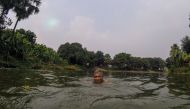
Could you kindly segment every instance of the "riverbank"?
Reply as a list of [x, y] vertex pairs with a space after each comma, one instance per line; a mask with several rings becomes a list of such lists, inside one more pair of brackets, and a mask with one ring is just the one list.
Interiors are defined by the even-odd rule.
[[70, 65], [67, 63], [54, 64], [50, 63], [38, 63], [26, 61], [16, 60], [11, 59], [13, 60], [9, 61], [6, 61], [8, 62], [2, 61], [0, 61], [0, 68], [3, 69], [9, 68], [22, 69], [40, 70], [45, 71], [63, 72], [84, 72], [88, 71], [92, 73], [93, 73], [93, 69], [97, 69], [102, 72], [107, 73], [125, 73], [142, 74], [168, 74], [164, 71], [165, 72], [159, 71], [154, 71], [150, 70], [144, 71], [140, 70], [142, 71], [126, 70], [120, 70], [109, 68], [105, 68], [107, 67], [103, 68], [98, 67], [92, 68], [87, 68], [83, 66], [75, 65]]
[[190, 74], [190, 67], [181, 67], [177, 68], [173, 68], [169, 69], [169, 73], [171, 74], [175, 74], [173, 73], [178, 74]]
[[154, 74], [168, 74], [164, 71], [155, 71], [149, 70], [145, 71], [139, 70], [140, 71], [128, 70], [122, 70], [110, 69], [106, 68], [108, 69], [104, 68], [96, 68], [100, 71], [106, 73], [127, 73], [140, 74], [151, 74], [149, 73]]
[[70, 65], [66, 63], [55, 64], [49, 63], [36, 63], [27, 61], [15, 60], [10, 61], [12, 62], [8, 61], [6, 62], [1, 60], [0, 63], [0, 69], [21, 69], [36, 70], [47, 71], [62, 72], [76, 72], [83, 71], [84, 69], [83, 67], [76, 65]]
[[88, 71], [92, 73], [93, 73], [93, 70], [96, 69], [102, 72], [107, 73], [125, 73], [142, 74], [151, 74], [149, 73], [156, 74], [164, 74], [165, 72], [158, 71], [154, 71], [150, 70], [144, 71], [140, 70], [142, 71], [126, 70], [120, 70], [109, 68], [103, 68], [97, 67], [87, 68], [83, 66], [75, 65], [70, 65], [67, 63], [54, 64], [48, 63], [37, 63], [25, 61], [12, 60], [12, 62], [8, 61], [10, 62], [0, 61], [0, 69], [22, 69], [37, 70], [46, 71], [63, 72], [84, 72]]

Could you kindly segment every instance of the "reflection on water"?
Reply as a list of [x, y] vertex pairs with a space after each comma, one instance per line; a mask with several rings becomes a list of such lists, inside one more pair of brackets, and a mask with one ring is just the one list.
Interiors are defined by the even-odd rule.
[[128, 109], [153, 109], [190, 109], [190, 75], [171, 75], [167, 77], [162, 76], [158, 74], [143, 74], [123, 73], [119, 73], [105, 74], [105, 82], [101, 84], [93, 84], [92, 74], [88, 73], [80, 72], [73, 72], [57, 73], [49, 71], [20, 70], [12, 69], [7, 70], [0, 70], [0, 109], [65, 109]]

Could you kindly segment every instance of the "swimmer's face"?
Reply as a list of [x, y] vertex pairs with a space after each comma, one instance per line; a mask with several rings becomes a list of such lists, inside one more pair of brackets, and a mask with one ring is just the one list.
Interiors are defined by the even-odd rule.
[[97, 73], [95, 74], [94, 75], [94, 82], [97, 83], [102, 83], [103, 81], [103, 75], [102, 75], [98, 73]]
[[94, 77], [95, 80], [99, 80], [102, 79], [102, 76], [97, 74], [95, 74]]

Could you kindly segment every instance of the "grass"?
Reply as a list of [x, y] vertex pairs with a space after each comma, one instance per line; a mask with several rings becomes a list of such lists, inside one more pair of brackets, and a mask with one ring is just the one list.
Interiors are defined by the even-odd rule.
[[169, 73], [173, 73], [182, 74], [186, 73], [190, 74], [190, 67], [181, 67], [179, 68], [173, 68], [169, 70]]
[[1, 59], [3, 58], [0, 58], [0, 68], [10, 68], [23, 69], [27, 69], [42, 70], [46, 70], [58, 72], [74, 72], [83, 71], [83, 68], [77, 65], [69, 65], [64, 63], [60, 64], [45, 63], [41, 63], [36, 61], [30, 61], [22, 60], [18, 60], [12, 57], [8, 57], [7, 61]]
[[81, 71], [82, 70], [79, 66], [75, 65], [68, 65], [64, 67], [65, 70], [72, 71]]

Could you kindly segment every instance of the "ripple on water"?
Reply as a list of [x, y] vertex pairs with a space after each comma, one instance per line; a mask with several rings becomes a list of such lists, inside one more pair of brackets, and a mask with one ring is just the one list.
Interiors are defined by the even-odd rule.
[[[33, 73], [25, 74], [20, 74], [20, 72], [15, 74], [19, 76], [17, 77], [14, 75], [10, 76], [9, 74], [1, 75], [0, 73], [0, 84], [8, 83], [0, 90], [0, 108], [15, 109], [27, 108], [36, 109], [109, 109], [145, 109], [190, 109], [190, 97], [188, 94], [188, 88], [185, 87], [189, 84], [182, 84], [182, 77], [175, 82], [175, 78], [173, 77], [168, 79], [163, 77], [143, 76], [129, 76], [123, 77], [105, 76], [105, 81], [101, 84], [94, 84], [92, 77], [85, 76], [81, 77], [80, 76], [70, 77], [60, 73], [59, 75], [54, 74], [54, 72]], [[11, 82], [7, 82], [10, 78]]]

